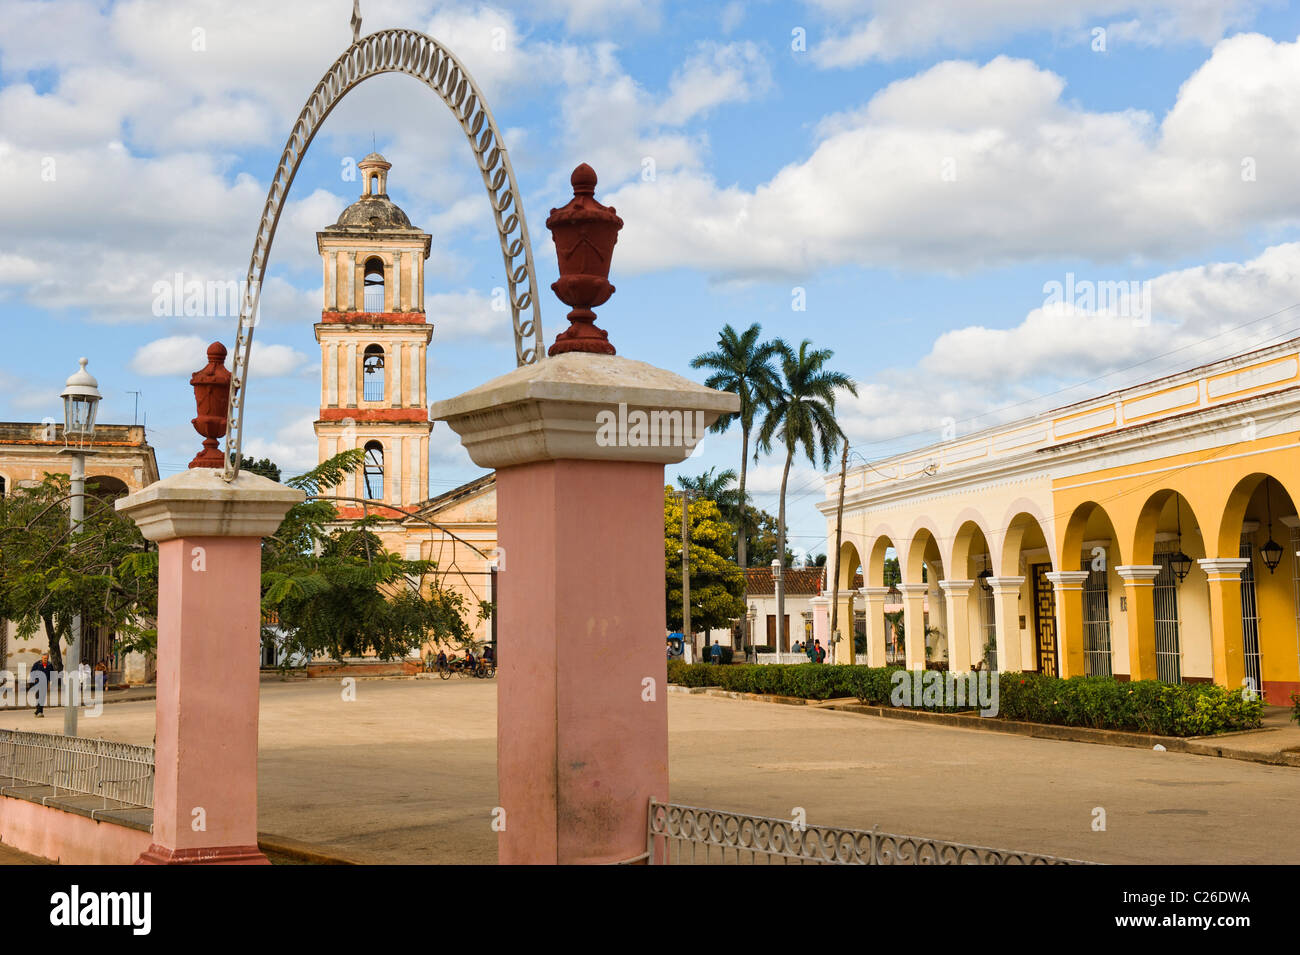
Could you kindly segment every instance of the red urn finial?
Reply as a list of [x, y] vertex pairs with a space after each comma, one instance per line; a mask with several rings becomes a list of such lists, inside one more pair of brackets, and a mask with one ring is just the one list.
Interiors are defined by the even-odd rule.
[[225, 465], [224, 456], [218, 449], [218, 439], [226, 434], [228, 404], [231, 385], [231, 373], [223, 366], [228, 351], [221, 342], [213, 342], [207, 349], [208, 364], [191, 376], [190, 382], [194, 389], [198, 416], [191, 421], [198, 433], [205, 438], [202, 451], [189, 463], [188, 468], [219, 468]]
[[563, 207], [551, 210], [545, 226], [552, 232], [557, 254], [560, 277], [551, 287], [559, 299], [573, 309], [567, 314], [571, 325], [558, 336], [547, 353], [551, 356], [571, 351], [615, 355], [615, 348], [608, 340], [608, 334], [594, 325], [595, 315], [592, 309], [605, 303], [616, 289], [608, 280], [613, 249], [623, 222], [613, 207], [606, 207], [593, 198], [598, 177], [590, 165], [582, 162], [570, 175], [575, 197]]

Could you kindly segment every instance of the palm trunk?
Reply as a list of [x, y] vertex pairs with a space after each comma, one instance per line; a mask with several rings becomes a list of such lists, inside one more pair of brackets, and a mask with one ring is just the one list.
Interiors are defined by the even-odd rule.
[[[781, 563], [783, 575], [786, 569], [784, 561], [786, 528], [786, 496], [788, 477], [795, 448], [789, 447], [784, 466], [780, 492], [778, 524], [777, 558]], [[787, 646], [792, 645], [791, 636], [786, 625], [784, 610], [785, 601], [784, 587], [782, 587], [777, 603], [777, 615], [778, 623], [782, 629]], [[776, 652], [783, 652], [778, 645]]]
[[746, 484], [749, 433], [748, 429], [742, 429], [742, 456], [738, 491], [739, 499], [737, 555], [737, 561], [742, 572], [747, 566], [747, 501], [745, 492]]

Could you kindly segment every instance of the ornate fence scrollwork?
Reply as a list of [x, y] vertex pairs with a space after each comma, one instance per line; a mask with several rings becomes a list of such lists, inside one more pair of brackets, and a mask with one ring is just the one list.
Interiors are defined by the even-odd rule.
[[797, 826], [791, 820], [754, 816], [682, 805], [659, 803], [652, 799], [649, 805], [647, 855], [651, 863], [688, 864], [742, 864], [923, 865], [1085, 865], [1094, 863], [1033, 853], [974, 846], [915, 836], [821, 826]]
[[460, 61], [435, 39], [417, 31], [394, 29], [375, 32], [356, 41], [335, 61], [311, 94], [293, 127], [270, 186], [252, 251], [234, 349], [224, 479], [230, 481], [238, 476], [248, 369], [256, 314], [267, 262], [284, 202], [304, 154], [327, 116], [349, 90], [372, 75], [395, 72], [414, 76], [437, 93], [454, 114], [473, 149], [495, 219], [506, 273], [518, 365], [533, 363], [543, 355], [539, 297], [528, 230], [514, 173], [501, 133], [478, 87]]

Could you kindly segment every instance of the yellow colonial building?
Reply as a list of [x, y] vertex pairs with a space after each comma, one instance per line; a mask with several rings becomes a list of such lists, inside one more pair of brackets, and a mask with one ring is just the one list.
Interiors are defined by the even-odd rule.
[[[848, 471], [844, 501], [840, 620], [858, 619], [873, 666], [885, 663], [884, 563], [896, 553], [901, 569], [907, 664], [912, 668], [943, 660], [955, 671], [988, 665], [1003, 670], [1216, 684], [1259, 690], [1273, 704], [1300, 690], [1300, 528], [1295, 501], [1300, 493], [1300, 338], [889, 458]], [[839, 473], [828, 477], [822, 510], [833, 549]], [[849, 587], [860, 567], [865, 586]], [[837, 644], [844, 662], [852, 641]]]
[[360, 197], [343, 211], [336, 223], [317, 233], [318, 252], [322, 257], [324, 300], [314, 336], [320, 345], [322, 374], [319, 416], [314, 425], [321, 462], [349, 448], [365, 450], [364, 469], [334, 492], [341, 517], [376, 517], [380, 522], [374, 530], [388, 550], [406, 557], [436, 561], [438, 570], [429, 583], [459, 591], [465, 599], [467, 623], [476, 624], [476, 639], [492, 639], [492, 620], [475, 623], [480, 601], [495, 601], [496, 507], [494, 475], [489, 474], [432, 498], [429, 494], [429, 440], [432, 424], [428, 416], [427, 351], [435, 332], [435, 321], [425, 312], [424, 264], [429, 255], [431, 236], [416, 227], [386, 193], [390, 163], [374, 152], [358, 163], [363, 185]]
[[[98, 424], [85, 461], [87, 492], [107, 502], [138, 490], [160, 479], [154, 448], [149, 443], [143, 425]], [[62, 424], [49, 419], [43, 423], [0, 423], [0, 498], [26, 486], [38, 486], [47, 474], [69, 474]], [[85, 635], [85, 660], [93, 665], [104, 663], [108, 684], [123, 682], [138, 683], [153, 680], [154, 659], [138, 653], [123, 654], [114, 652], [114, 633], [92, 627]], [[16, 624], [0, 619], [0, 669], [13, 671], [33, 665], [48, 644], [43, 631], [28, 640], [18, 640]]]

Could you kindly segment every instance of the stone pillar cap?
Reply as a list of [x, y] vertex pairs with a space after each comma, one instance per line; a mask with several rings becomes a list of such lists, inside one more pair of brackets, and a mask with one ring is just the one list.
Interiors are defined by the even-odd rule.
[[929, 583], [900, 583], [898, 587], [901, 593], [905, 595], [922, 595], [929, 591]]
[[1121, 578], [1129, 582], [1139, 582], [1153, 580], [1161, 571], [1160, 565], [1117, 565], [1114, 569]]
[[219, 469], [191, 468], [161, 480], [115, 502], [115, 509], [135, 520], [146, 539], [160, 542], [185, 537], [267, 537], [276, 531], [290, 507], [306, 499], [303, 491], [287, 487], [243, 469], [232, 483], [222, 480]]
[[[522, 366], [453, 398], [431, 404], [430, 418], [445, 421], [459, 436], [474, 463], [487, 469], [549, 460], [568, 459], [678, 463], [688, 457], [707, 429], [722, 415], [739, 411], [739, 398], [646, 363], [614, 355], [564, 353]], [[636, 431], [637, 420], [645, 422], [644, 432]]]
[[945, 579], [938, 581], [939, 586], [946, 592], [965, 590], [969, 590], [976, 582], [972, 579]]
[[1044, 576], [1055, 585], [1082, 584], [1090, 575], [1089, 571], [1080, 570], [1078, 571], [1057, 571], [1047, 572]]

